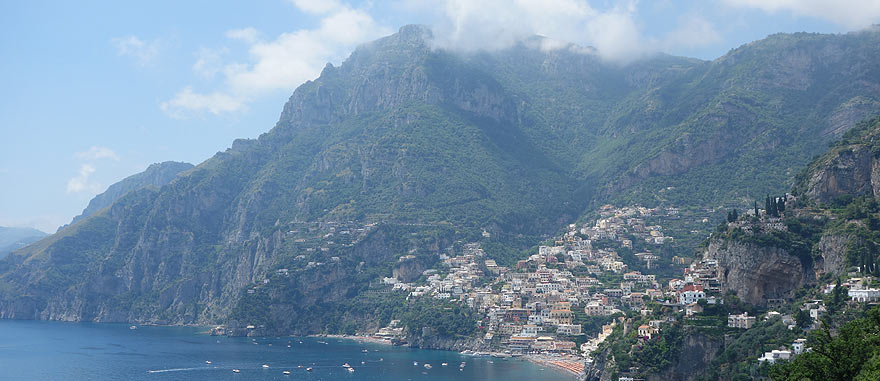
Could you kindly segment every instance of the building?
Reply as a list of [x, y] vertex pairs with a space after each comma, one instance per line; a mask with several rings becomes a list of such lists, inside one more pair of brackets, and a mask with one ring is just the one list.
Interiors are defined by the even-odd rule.
[[791, 358], [792, 352], [787, 350], [772, 350], [774, 351], [764, 353], [762, 357], [757, 360], [760, 362], [768, 362], [773, 365], [776, 361], [783, 360], [790, 360]]
[[756, 317], [752, 316], [748, 316], [748, 312], [744, 312], [744, 313], [737, 315], [730, 314], [728, 317], [728, 327], [734, 328], [749, 329], [754, 325], [756, 321]]
[[582, 326], [579, 324], [559, 324], [557, 327], [557, 335], [566, 335], [573, 336], [582, 335]]
[[651, 339], [652, 335], [653, 335], [659, 332], [657, 329], [651, 326], [647, 325], [642, 325], [638, 327], [638, 336], [647, 339]]
[[679, 304], [688, 305], [692, 303], [696, 303], [698, 300], [707, 298], [702, 286], [690, 284], [683, 287], [679, 293]]
[[852, 301], [859, 302], [875, 302], [880, 301], [880, 289], [869, 288], [867, 289], [849, 289], [848, 294]]

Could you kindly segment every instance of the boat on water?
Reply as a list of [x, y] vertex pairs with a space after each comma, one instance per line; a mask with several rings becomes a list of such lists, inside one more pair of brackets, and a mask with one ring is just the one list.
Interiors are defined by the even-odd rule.
[[365, 365], [365, 361], [361, 361], [361, 364], [364, 365]]
[[429, 369], [433, 368], [432, 367], [432, 365], [430, 364], [426, 364], [428, 363], [424, 364], [424, 368]]
[[291, 373], [290, 371], [286, 370], [282, 372], [284, 375], [290, 375]]
[[418, 366], [418, 362], [416, 361], [414, 361], [413, 364], [413, 366]]
[[300, 368], [300, 369], [304, 367], [302, 365], [298, 365], [297, 369], [298, 368]]
[[448, 366], [448, 363], [444, 362], [440, 364], [442, 365], [440, 366]]
[[305, 369], [307, 370], [306, 371], [310, 372], [313, 370], [311, 369], [313, 368], [309, 367]]
[[367, 353], [370, 351], [367, 349], [362, 350], [363, 353]]
[[341, 366], [345, 368], [350, 368], [351, 366], [347, 363], [345, 363]]
[[267, 369], [265, 368], [269, 368], [269, 365], [265, 364], [264, 365], [263, 363], [262, 368]]
[[351, 374], [352, 373], [355, 371], [354, 368], [348, 368], [348, 370]]
[[238, 369], [233, 369], [232, 372], [235, 373], [240, 373], [240, 370]]
[[205, 363], [208, 364], [212, 364], [212, 362], [208, 360], [206, 360]]
[[129, 327], [130, 330], [134, 330], [138, 328], [136, 325], [133, 325]]

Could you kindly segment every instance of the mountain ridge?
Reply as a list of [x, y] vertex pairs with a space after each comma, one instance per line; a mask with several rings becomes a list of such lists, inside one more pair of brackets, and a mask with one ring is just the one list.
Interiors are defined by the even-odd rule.
[[[709, 62], [661, 55], [623, 67], [605, 64], [597, 56], [564, 49], [546, 52], [521, 44], [503, 51], [460, 55], [429, 47], [424, 28], [408, 26], [399, 33], [360, 47], [338, 67], [327, 65], [319, 78], [299, 86], [285, 105], [276, 127], [254, 140], [237, 140], [229, 147], [160, 188], [144, 188], [125, 194], [110, 206], [41, 243], [21, 250], [0, 262], [0, 317], [15, 318], [202, 324], [221, 322], [234, 315], [265, 314], [278, 332], [312, 332], [326, 315], [307, 323], [287, 319], [364, 292], [375, 278], [391, 275], [391, 263], [410, 253], [429, 263], [458, 240], [496, 242], [500, 248], [489, 255], [503, 262], [515, 261], [522, 251], [581, 215], [590, 204], [616, 199], [645, 200], [655, 203], [714, 203], [776, 189], [791, 169], [804, 162], [834, 135], [815, 139], [815, 130], [839, 108], [850, 110], [839, 122], [880, 110], [877, 59], [880, 35], [811, 37], [787, 35], [760, 42], [767, 48], [756, 58], [747, 55], [754, 46], [742, 47], [726, 58]], [[863, 52], [845, 58], [859, 64], [836, 69], [841, 81], [812, 88], [810, 75], [790, 71], [779, 55], [791, 54], [798, 62], [800, 48], [812, 62], [824, 62], [824, 51]], [[269, 295], [267, 311], [238, 307], [245, 288], [269, 279], [277, 269], [289, 268], [296, 277]], [[295, 306], [284, 301], [308, 284], [321, 285], [320, 293]], [[364, 233], [350, 239], [327, 238], [341, 226]], [[754, 65], [771, 67], [766, 75], [750, 75]], [[791, 143], [803, 137], [811, 138], [804, 146]], [[742, 180], [760, 173], [753, 185]], [[839, 96], [822, 95], [827, 87]], [[800, 115], [814, 107], [814, 117]], [[846, 108], [856, 98], [861, 106]]]

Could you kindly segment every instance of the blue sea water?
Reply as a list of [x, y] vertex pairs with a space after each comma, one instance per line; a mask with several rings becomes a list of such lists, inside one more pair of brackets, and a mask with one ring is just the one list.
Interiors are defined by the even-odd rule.
[[[419, 350], [328, 338], [240, 338], [214, 337], [201, 333], [204, 329], [189, 327], [139, 327], [133, 331], [127, 325], [0, 320], [0, 380], [271, 380], [501, 380], [508, 381], [531, 380], [572, 380], [571, 375], [521, 360], [466, 356], [450, 351]], [[356, 370], [352, 373], [341, 366], [346, 362]], [[432, 369], [423, 368], [425, 363], [432, 364]], [[313, 372], [306, 372], [305, 367], [313, 367]], [[290, 375], [283, 375], [283, 370], [290, 370]]]

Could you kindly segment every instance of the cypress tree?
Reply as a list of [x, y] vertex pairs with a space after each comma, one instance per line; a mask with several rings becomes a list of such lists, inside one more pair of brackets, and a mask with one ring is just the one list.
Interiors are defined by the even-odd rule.
[[765, 199], [765, 214], [769, 215], [771, 212], [771, 200], [769, 195], [767, 195]]
[[785, 210], [786, 197], [784, 194], [784, 196], [779, 198], [778, 201], [778, 208], [779, 212], [784, 212]]
[[755, 199], [754, 204], [754, 209], [755, 217], [760, 217], [759, 210], [757, 206], [757, 202]]

